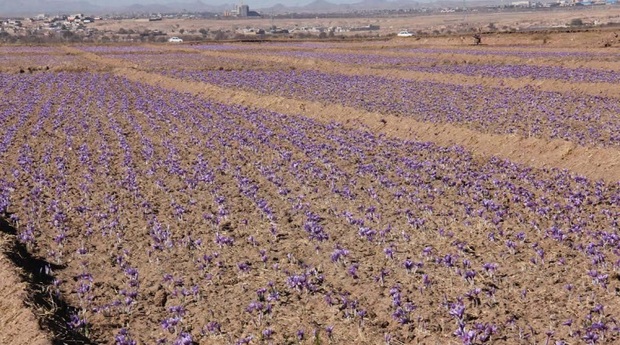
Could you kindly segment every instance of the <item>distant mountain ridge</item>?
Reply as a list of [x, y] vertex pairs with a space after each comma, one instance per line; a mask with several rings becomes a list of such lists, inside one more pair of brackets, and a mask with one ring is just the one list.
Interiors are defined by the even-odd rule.
[[137, 4], [130, 1], [110, 1], [104, 6], [97, 5], [85, 0], [20, 0], [18, 4], [13, 0], [0, 0], [0, 17], [6, 17], [12, 15], [16, 15], [31, 16], [42, 13], [52, 14], [50, 15], [78, 12], [86, 12], [92, 14], [102, 14], [114, 12], [145, 12], [149, 13], [154, 12], [170, 12], [183, 11], [222, 12], [228, 9], [232, 9], [232, 5], [208, 5], [199, 0], [190, 2], [181, 2], [172, 0], [166, 3]]
[[[15, 15], [32, 16], [40, 13], [55, 14], [78, 12], [83, 12], [91, 14], [122, 13], [165, 13], [186, 11], [193, 12], [204, 12], [221, 13], [234, 7], [233, 3], [221, 5], [209, 5], [200, 0], [189, 1], [185, 2], [172, 0], [168, 2], [160, 1], [148, 4], [131, 4], [131, 0], [126, 1], [120, 0], [109, 0], [105, 6], [94, 5], [87, 0], [20, 0], [17, 6], [14, 0], [0, 0], [0, 17]], [[336, 12], [346, 12], [368, 10], [389, 10], [414, 8], [420, 5], [420, 1], [412, 0], [361, 0], [357, 3], [345, 4], [337, 4], [324, 0], [316, 0], [306, 5], [300, 6], [288, 6], [281, 3], [265, 8], [250, 8], [266, 14], [272, 14], [298, 12], [313, 12], [317, 13]], [[433, 0], [421, 0], [421, 2], [431, 1]]]
[[[426, 5], [430, 5], [435, 0], [361, 0], [355, 3], [341, 4], [332, 3], [326, 0], [316, 0], [306, 5], [294, 7], [295, 6], [285, 6], [281, 4], [275, 5], [271, 7], [261, 9], [264, 13], [269, 13], [304, 12], [308, 13], [313, 12], [319, 13], [324, 12], [338, 13], [339, 12], [365, 11], [370, 10], [387, 10], [410, 9], [418, 7], [423, 3]], [[460, 4], [460, 0], [454, 0], [454, 4]]]
[[89, 3], [91, 2], [80, 0], [61, 0], [57, 1], [35, 0], [20, 0], [17, 6], [16, 1], [8, 0], [0, 0], [0, 16], [4, 16], [6, 14], [14, 14], [33, 15], [41, 13], [52, 13], [68, 11], [75, 11], [94, 12], [102, 9], [100, 6]]

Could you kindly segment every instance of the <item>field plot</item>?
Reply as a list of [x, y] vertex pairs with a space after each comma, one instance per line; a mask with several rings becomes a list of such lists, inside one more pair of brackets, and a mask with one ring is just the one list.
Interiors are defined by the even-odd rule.
[[182, 71], [170, 74], [176, 77], [247, 90], [262, 94], [271, 94], [328, 103], [337, 103], [369, 111], [400, 116], [411, 116], [425, 122], [450, 123], [465, 125], [480, 131], [507, 134], [514, 133], [524, 136], [538, 136], [551, 139], [560, 138], [581, 144], [619, 146], [620, 142], [620, 123], [618, 116], [620, 105], [617, 99], [538, 91], [532, 88], [517, 93], [513, 90], [465, 86], [433, 82], [416, 82], [378, 77], [341, 75], [309, 70], [279, 71], [212, 71], [204, 72]]
[[160, 52], [156, 54], [100, 54], [100, 56], [107, 58], [121, 59], [132, 65], [137, 65], [140, 69], [148, 71], [177, 70], [238, 70], [251, 69], [255, 70], [260, 69], [273, 69], [277, 66], [274, 64], [266, 64], [258, 62], [250, 62], [231, 57], [214, 59], [199, 53], [170, 53]]
[[569, 50], [553, 49], [495, 49], [497, 48], [483, 49], [461, 48], [460, 49], [448, 48], [415, 48], [411, 49], [397, 48], [393, 51], [413, 53], [436, 54], [450, 54], [485, 55], [513, 56], [527, 58], [534, 58], [538, 57], [553, 58], [576, 59], [582, 58], [595, 59], [602, 59], [612, 61], [618, 58], [620, 53], [615, 52], [587, 51], [581, 51], [573, 49]]
[[488, 78], [527, 78], [535, 81], [556, 80], [574, 83], [617, 83], [620, 70], [619, 55], [613, 52], [542, 49], [508, 49], [486, 48], [472, 49], [424, 48], [419, 47], [406, 49], [400, 48], [375, 50], [348, 50], [336, 49], [317, 51], [284, 51], [277, 54], [327, 60], [329, 61], [359, 64], [375, 68], [390, 69], [388, 68], [443, 74], [477, 76]]
[[500, 77], [521, 78], [526, 77], [534, 79], [555, 79], [576, 82], [597, 82], [618, 83], [620, 79], [620, 72], [587, 68], [567, 68], [556, 66], [540, 66], [520, 64], [505, 64], [501, 65], [487, 64], [460, 64], [456, 62], [443, 60], [439, 58], [425, 57], [399, 57], [380, 55], [313, 52], [286, 52], [280, 54], [297, 57], [322, 59], [330, 61], [370, 66], [381, 68], [393, 68], [431, 73], [454, 74], [459, 74], [488, 77]]
[[[349, 122], [372, 112], [409, 125], [408, 118], [432, 126], [450, 125], [483, 135], [532, 138], [536, 143], [567, 142], [576, 151], [588, 149], [620, 153], [620, 99], [567, 92], [554, 78], [555, 91], [542, 91], [534, 85], [519, 89], [504, 85], [461, 86], [450, 77], [459, 71], [427, 71], [428, 75], [445, 74], [445, 82], [399, 78], [402, 66], [389, 61], [377, 75], [371, 65], [382, 48], [361, 54], [341, 49], [353, 67], [340, 74], [330, 69], [334, 46], [277, 44], [232, 49], [229, 45], [205, 46], [83, 47], [59, 48], [46, 54], [68, 57], [87, 67], [85, 71], [44, 71], [0, 74], [0, 120], [6, 130], [0, 133], [0, 214], [10, 225], [16, 243], [37, 259], [48, 281], [31, 286], [44, 292], [51, 310], [40, 314], [55, 340], [69, 343], [138, 344], [603, 344], [620, 342], [620, 184], [614, 179], [599, 180], [566, 170], [532, 167], [497, 156], [458, 146], [444, 146]], [[278, 112], [269, 108], [272, 96], [305, 105]], [[317, 115], [312, 104], [341, 107], [343, 113]], [[406, 64], [425, 66], [430, 60], [409, 58]], [[227, 96], [226, 89], [245, 95], [245, 100]], [[606, 170], [594, 157], [591, 169]], [[258, 59], [276, 54], [284, 60]]]
[[43, 70], [48, 71], [84, 71], [88, 69], [96, 69], [98, 66], [87, 60], [77, 58], [76, 56], [69, 55], [60, 48], [48, 47], [0, 47], [0, 73], [30, 73]]

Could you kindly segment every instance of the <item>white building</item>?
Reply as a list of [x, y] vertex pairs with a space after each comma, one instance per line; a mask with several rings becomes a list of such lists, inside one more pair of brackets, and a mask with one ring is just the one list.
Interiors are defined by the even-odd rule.
[[239, 5], [234, 5], [233, 9], [229, 12], [225, 13], [226, 16], [247, 17], [248, 17], [254, 12], [250, 11], [249, 5], [246, 5], [242, 3]]

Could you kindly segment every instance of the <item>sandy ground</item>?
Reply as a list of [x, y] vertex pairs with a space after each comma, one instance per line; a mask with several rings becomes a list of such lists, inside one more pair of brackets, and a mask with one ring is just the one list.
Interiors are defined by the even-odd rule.
[[[197, 30], [204, 28], [211, 30], [234, 30], [238, 28], [267, 28], [273, 25], [284, 28], [320, 26], [324, 27], [335, 26], [351, 26], [379, 25], [381, 29], [371, 34], [387, 35], [396, 33], [404, 29], [414, 32], [420, 30], [431, 34], [435, 29], [443, 33], [449, 30], [456, 31], [486, 29], [491, 22], [499, 29], [525, 30], [545, 26], [558, 26], [565, 25], [573, 19], [580, 18], [586, 23], [620, 23], [620, 6], [598, 6], [590, 8], [555, 9], [551, 11], [537, 11], [482, 13], [468, 13], [467, 15], [452, 13], [425, 15], [398, 18], [347, 18], [337, 19], [327, 18], [305, 19], [273, 19], [267, 18], [241, 20], [237, 19], [208, 20], [196, 19], [166, 19], [160, 22], [149, 22], [145, 20], [102, 21], [94, 23], [93, 27], [103, 30], [109, 30], [116, 31], [121, 28], [137, 30], [151, 29], [164, 31], [177, 36], [180, 29], [191, 30]], [[356, 33], [347, 33], [348, 36]]]
[[[18, 270], [13, 265], [4, 255], [0, 255], [0, 344], [21, 344], [44, 345], [51, 345], [48, 334], [44, 333], [40, 328], [37, 320], [31, 310], [25, 307], [24, 302], [26, 299], [26, 285], [20, 281]], [[8, 249], [9, 239], [7, 235], [0, 233], [0, 251], [4, 252]]]
[[[7, 155], [9, 163], [16, 164], [26, 143], [37, 159], [51, 152], [58, 161], [39, 170], [55, 184], [41, 200], [30, 201], [32, 180], [12, 176], [8, 170], [0, 177], [16, 180], [16, 199], [42, 208], [54, 192], [63, 194], [62, 206], [68, 215], [67, 270], [59, 273], [68, 283], [61, 287], [75, 305], [77, 284], [92, 283], [90, 295], [103, 312], [89, 313], [95, 339], [109, 344], [121, 328], [128, 327], [132, 335], [146, 343], [160, 337], [177, 337], [178, 331], [162, 331], [161, 320], [170, 316], [178, 305], [186, 306], [188, 329], [205, 344], [234, 343], [233, 339], [199, 329], [211, 320], [219, 320], [230, 335], [259, 334], [272, 323], [282, 341], [302, 325], [309, 334], [312, 326], [330, 343], [343, 344], [352, 339], [361, 344], [375, 344], [392, 331], [405, 343], [452, 344], [453, 321], [439, 301], [471, 293], [474, 282], [462, 278], [440, 264], [452, 250], [479, 269], [477, 282], [491, 296], [467, 301], [468, 321], [495, 322], [513, 338], [494, 339], [497, 344], [513, 344], [524, 330], [532, 333], [520, 343], [544, 343], [546, 330], [553, 326], [557, 337], [574, 337], [562, 324], [569, 317], [586, 321], [599, 302], [610, 316], [618, 311], [615, 279], [603, 290], [586, 276], [591, 258], [579, 251], [591, 238], [571, 233], [569, 243], [561, 244], [543, 231], [521, 223], [523, 219], [537, 221], [542, 229], [552, 228], [553, 221], [507, 199], [506, 190], [489, 177], [485, 198], [493, 193], [509, 211], [505, 223], [495, 223], [494, 213], [473, 221], [455, 206], [480, 196], [471, 188], [472, 197], [445, 186], [461, 181], [449, 162], [469, 155], [450, 148], [437, 166], [417, 167], [424, 178], [413, 183], [408, 176], [401, 184], [412, 190], [411, 200], [399, 200], [390, 195], [389, 179], [400, 179], [392, 170], [380, 176], [362, 175], [350, 187], [361, 195], [358, 201], [344, 200], [330, 191], [335, 189], [321, 175], [305, 185], [300, 177], [327, 168], [344, 176], [354, 176], [378, 160], [388, 168], [391, 155], [405, 155], [405, 150], [383, 153], [392, 146], [362, 147], [363, 154], [348, 160], [335, 155], [320, 163], [293, 142], [283, 142], [279, 152], [272, 151], [268, 138], [289, 137], [295, 126], [285, 127], [275, 119], [220, 118], [229, 132], [208, 132], [213, 124], [204, 114], [219, 113], [209, 102], [275, 111], [294, 119], [301, 114], [323, 125], [336, 121], [346, 129], [368, 130], [387, 139], [428, 141], [441, 146], [460, 145], [471, 152], [473, 169], [499, 157], [523, 164], [554, 185], [553, 173], [536, 168], [562, 168], [589, 178], [606, 180], [610, 189], [620, 180], [620, 153], [617, 148], [585, 147], [567, 141], [491, 134], [449, 124], [435, 124], [343, 106], [256, 93], [162, 76], [155, 67], [85, 51], [79, 47], [63, 47], [55, 58], [72, 57], [79, 69], [52, 65], [51, 72], [74, 71], [108, 72], [152, 88], [141, 94], [136, 86], [117, 84], [123, 103], [106, 110], [95, 104], [84, 105], [88, 118], [75, 111], [59, 124], [44, 121], [36, 138], [25, 135], [36, 125], [33, 116]], [[271, 53], [294, 48], [259, 45], [257, 51], [202, 52], [190, 45], [147, 45], [165, 59], [167, 54], [194, 52], [212, 62], [206, 68], [272, 68], [314, 69], [332, 73], [507, 88], [517, 91], [533, 83], [526, 78], [485, 78], [424, 73], [346, 65], [314, 59], [284, 57]], [[617, 42], [608, 49], [599, 46], [611, 33], [603, 32], [545, 34], [545, 44], [539, 34], [485, 35], [485, 46], [473, 48], [458, 37], [349, 43], [323, 50], [348, 53], [374, 52], [388, 56], [402, 56], [388, 49], [436, 47], [533, 51], [596, 51], [619, 54]], [[30, 310], [24, 307], [24, 288], [5, 258], [0, 258], [0, 289], [8, 298], [0, 300], [0, 337], [0, 343], [48, 344]], [[283, 292], [273, 319], [256, 321], [247, 308], [257, 290], [273, 281], [283, 290], [287, 270], [297, 271], [308, 265], [317, 265], [328, 281], [319, 295]], [[393, 222], [399, 231], [412, 225], [402, 211], [424, 200], [430, 208], [413, 212], [429, 219], [424, 231], [414, 229], [416, 241], [400, 241], [400, 232], [372, 245], [352, 231], [339, 214], [349, 210], [381, 230]], [[208, 146], [207, 167], [216, 167], [215, 183], [188, 190], [186, 174], [176, 175], [141, 158], [147, 146], [144, 137], [152, 142], [156, 160], [190, 169], [203, 158], [201, 148]], [[389, 288], [402, 283], [404, 293], [419, 304], [417, 326], [400, 328], [391, 316]], [[481, 57], [465, 53], [418, 54], [414, 51], [404, 55], [436, 57], [450, 63], [466, 61], [478, 64], [505, 62], [553, 66], [551, 58]], [[320, 248], [303, 234], [305, 202], [325, 218], [326, 226], [335, 236], [319, 256]], [[614, 84], [580, 83], [545, 80], [534, 85], [537, 89], [618, 97]], [[272, 203], [282, 233], [271, 236], [270, 223], [251, 199], [243, 196], [237, 178], [244, 174], [260, 188], [260, 197]], [[607, 199], [578, 208], [569, 226], [592, 216], [603, 229], [613, 228], [611, 218], [618, 207]], [[383, 253], [389, 243], [397, 244], [399, 261], [410, 256], [425, 261], [424, 273], [432, 276], [437, 287], [423, 288], [420, 274], [407, 274], [399, 262], [390, 262]], [[342, 267], [321, 257], [341, 245], [351, 246], [355, 261], [365, 264], [359, 281], [348, 276]], [[70, 105], [104, 95], [99, 101], [113, 103], [117, 98], [94, 88], [75, 89], [65, 85], [47, 92], [46, 98], [61, 92]], [[153, 224], [146, 219], [154, 215], [168, 225], [176, 245], [165, 251], [150, 251]], [[344, 310], [325, 301], [332, 297], [346, 301], [350, 294], [372, 313], [361, 320], [340, 317]], [[89, 168], [79, 162], [77, 150], [67, 153], [64, 147], [78, 141], [108, 163]], [[575, 57], [562, 60], [563, 66], [619, 70], [618, 62]], [[223, 140], [230, 131], [239, 137], [268, 127], [257, 152], [242, 144]], [[253, 240], [269, 249], [270, 263], [239, 273], [238, 263], [259, 257]], [[127, 116], [118, 116], [124, 105], [151, 96], [159, 102], [154, 109], [168, 109], [162, 113], [130, 109]], [[139, 290], [135, 309], [102, 305], [134, 289]], [[567, 203], [580, 194], [548, 194], [534, 183], [539, 202]], [[269, 163], [281, 161], [289, 153], [304, 166], [296, 176]], [[232, 215], [224, 223], [210, 223], [219, 208], [214, 194], [222, 195]], [[503, 242], [522, 229], [528, 237], [513, 254]], [[55, 248], [53, 233], [40, 232], [38, 255], [47, 255], [46, 249]], [[123, 185], [132, 179], [127, 167], [135, 168], [143, 194], [134, 193]], [[296, 204], [279, 194], [278, 182], [290, 187], [304, 202]], [[382, 266], [393, 271], [389, 286], [379, 285], [374, 277]], [[482, 275], [482, 263], [501, 261], [500, 275]], [[212, 233], [235, 237], [235, 246], [215, 245]], [[335, 142], [315, 132], [306, 142], [327, 147]], [[201, 271], [208, 252], [221, 260], [208, 268], [215, 276]], [[165, 96], [171, 91], [180, 91], [190, 104], [179, 104]], [[377, 204], [380, 217], [365, 209], [379, 197], [389, 201]], [[176, 202], [188, 206], [186, 216], [174, 216]], [[200, 287], [201, 297], [184, 295], [192, 283]], [[350, 132], [343, 132], [339, 148], [346, 154]], [[45, 214], [36, 224], [53, 225], [52, 214]], [[331, 323], [338, 331], [332, 340], [324, 330]], [[557, 172], [557, 180], [570, 185], [577, 182]], [[435, 248], [430, 260], [420, 254], [427, 246]], [[161, 280], [167, 272], [187, 280]], [[191, 238], [204, 240], [199, 252], [191, 243]], [[513, 176], [509, 184], [533, 186]], [[245, 61], [227, 65], [224, 59], [230, 56]], [[27, 220], [31, 208], [15, 208]], [[88, 184], [97, 188], [87, 194], [78, 191]], [[88, 269], [94, 278], [89, 282], [80, 275]], [[575, 282], [575, 292], [564, 293], [566, 285]], [[556, 211], [570, 217], [568, 204]], [[131, 272], [130, 267], [139, 269], [139, 284]], [[127, 142], [132, 148], [129, 155], [122, 157]], [[72, 175], [61, 174], [65, 161]], [[145, 214], [134, 212], [136, 205], [143, 205]], [[491, 233], [503, 240], [489, 243]], [[29, 79], [50, 72], [36, 71]], [[612, 257], [612, 249], [605, 247], [605, 255]], [[93, 227], [92, 238], [83, 230]], [[124, 159], [137, 161], [126, 165]]]
[[539, 168], [552, 167], [569, 170], [594, 179], [603, 179], [611, 182], [620, 180], [620, 152], [615, 149], [593, 148], [582, 147], [563, 140], [548, 141], [534, 138], [524, 138], [512, 136], [485, 134], [447, 124], [441, 125], [430, 125], [410, 119], [375, 113], [370, 113], [337, 105], [329, 105], [313, 102], [295, 100], [276, 96], [262, 96], [243, 91], [220, 88], [215, 86], [176, 80], [171, 78], [120, 68], [116, 73], [134, 80], [162, 87], [173, 88], [178, 91], [187, 92], [223, 103], [232, 104], [242, 104], [246, 106], [271, 109], [278, 112], [294, 115], [301, 112], [305, 115], [327, 123], [335, 120], [353, 128], [370, 128], [374, 131], [393, 137], [403, 139], [431, 141], [441, 145], [461, 145], [477, 154], [487, 157], [497, 156], [516, 162]]
[[[563, 140], [549, 141], [542, 139], [486, 134], [447, 124], [441, 125], [429, 125], [407, 118], [400, 118], [383, 114], [372, 114], [334, 104], [329, 105], [274, 96], [262, 96], [239, 90], [225, 89], [216, 86], [177, 80], [152, 73], [147, 73], [125, 68], [126, 62], [117, 59], [105, 58], [74, 49], [66, 48], [71, 52], [103, 65], [119, 68], [116, 73], [131, 79], [198, 95], [225, 103], [272, 109], [286, 114], [297, 114], [302, 108], [305, 115], [327, 122], [335, 119], [352, 127], [363, 126], [402, 139], [418, 138], [444, 145], [461, 145], [485, 157], [497, 156], [535, 167], [553, 167], [567, 169], [591, 178], [612, 181], [620, 180], [620, 152], [612, 148], [581, 147]], [[541, 80], [533, 84], [531, 78], [482, 78], [474, 76], [436, 74], [396, 70], [386, 70], [322, 61], [318, 59], [307, 59], [261, 54], [248, 54], [244, 51], [228, 52], [204, 51], [200, 53], [213, 59], [234, 56], [250, 61], [268, 62], [276, 66], [289, 66], [354, 75], [373, 75], [398, 79], [427, 80], [465, 85], [483, 85], [493, 87], [520, 89], [533, 86], [543, 91], [572, 92], [610, 97], [620, 97], [614, 84], [565, 82], [557, 80]], [[356, 53], [365, 51], [392, 56], [416, 56], [416, 53], [381, 53], [382, 48], [401, 48], [432, 47], [435, 42], [407, 43], [401, 39], [388, 42], [376, 43], [359, 43], [325, 51]], [[554, 61], [542, 58], [480, 57], [464, 54], [435, 54], [437, 58], [453, 61], [467, 61], [477, 63], [496, 63], [502, 59], [504, 63], [523, 63], [537, 65], [549, 65]], [[579, 51], [572, 47], [575, 41], [586, 43], [594, 37], [605, 37], [606, 33], [548, 34], [552, 42], [564, 42], [562, 46], [549, 48], [544, 51]], [[476, 49], [500, 49], [509, 51], [523, 39], [531, 41], [532, 35], [498, 35], [489, 38], [488, 45]], [[620, 68], [617, 61], [594, 61], [584, 58], [563, 60], [566, 67], [579, 67], [590, 66], [615, 69]], [[157, 49], [165, 49], [169, 51], [194, 52], [198, 50], [183, 46], [153, 45]], [[455, 48], [461, 47], [463, 43], [445, 37], [443, 45]], [[285, 50], [290, 48], [259, 45], [261, 49]], [[609, 53], [619, 51], [616, 47], [597, 50]], [[519, 51], [537, 50], [526, 46]]]

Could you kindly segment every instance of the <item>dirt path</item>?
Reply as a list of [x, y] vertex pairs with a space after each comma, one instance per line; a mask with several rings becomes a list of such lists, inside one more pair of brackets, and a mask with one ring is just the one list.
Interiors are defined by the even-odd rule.
[[[259, 61], [305, 69], [314, 69], [330, 73], [336, 73], [348, 75], [365, 75], [416, 81], [431, 81], [451, 84], [503, 88], [509, 88], [517, 90], [532, 86], [542, 91], [557, 92], [574, 92], [579, 94], [586, 95], [620, 98], [616, 83], [606, 83], [574, 82], [560, 80], [546, 79], [535, 80], [529, 77], [518, 78], [469, 76], [461, 74], [437, 73], [410, 71], [399, 69], [381, 69], [317, 59], [277, 55], [278, 50], [291, 50], [291, 48], [281, 47], [266, 50], [266, 54], [252, 54], [247, 51], [206, 51], [183, 46], [150, 45], [158, 49], [177, 52], [199, 53], [212, 58], [226, 58], [233, 57], [249, 61]], [[529, 59], [512, 56], [499, 56], [489, 55], [481, 56], [458, 53], [417, 53], [412, 47], [412, 52], [398, 52], [382, 50], [373, 46], [373, 50], [365, 52], [392, 57], [432, 57], [446, 63], [491, 64], [521, 64], [541, 66], [562, 66], [568, 68], [587, 68], [620, 71], [620, 62], [614, 61], [589, 61], [583, 58], [558, 60], [551, 58], [533, 58]], [[349, 53], [362, 54], [366, 51], [362, 50], [332, 49], [321, 49], [316, 52]], [[386, 45], [382, 48], [395, 48], [399, 47]]]
[[[620, 55], [620, 50], [615, 48], [595, 49], [587, 49], [588, 54], [595, 54], [594, 57], [578, 55], [585, 50], [566, 48], [550, 48], [544, 45], [540, 45], [536, 47], [515, 47], [502, 45], [501, 38], [493, 36], [485, 38], [485, 45], [477, 47], [470, 45], [471, 38], [467, 36], [461, 40], [457, 38], [451, 39], [458, 42], [442, 46], [435, 45], [435, 39], [431, 40], [415, 41], [408, 43], [396, 40], [382, 42], [364, 43], [348, 43], [335, 46], [326, 43], [324, 47], [316, 48], [312, 47], [277, 45], [267, 43], [263, 44], [255, 43], [258, 49], [273, 55], [283, 52], [297, 51], [302, 52], [318, 52], [348, 54], [368, 54], [395, 58], [416, 57], [436, 59], [439, 64], [485, 64], [506, 65], [510, 64], [558, 67], [598, 69], [608, 71], [620, 71], [620, 63], [612, 54]], [[151, 44], [155, 49], [173, 51], [197, 51], [188, 46], [176, 46]], [[559, 57], [549, 56], [535, 56], [539, 52], [568, 54], [577, 53], [576, 55]], [[533, 52], [532, 56], [510, 55], [514, 53], [528, 53]], [[429, 48], [434, 49], [440, 49], [436, 52], [428, 51]], [[212, 51], [206, 52], [207, 54], [219, 53]], [[237, 54], [244, 49], [240, 49]]]
[[583, 82], [579, 83], [548, 79], [534, 80], [530, 78], [506, 78], [471, 76], [459, 74], [445, 74], [410, 71], [394, 69], [379, 69], [371, 68], [315, 59], [309, 59], [263, 54], [250, 54], [246, 52], [224, 52], [202, 51], [202, 54], [215, 58], [222, 57], [237, 57], [252, 61], [265, 61], [277, 64], [287, 64], [295, 68], [314, 69], [329, 73], [338, 73], [348, 75], [366, 75], [417, 81], [430, 81], [461, 85], [511, 88], [517, 90], [532, 86], [542, 91], [559, 92], [573, 92], [585, 95], [612, 97], [620, 98], [620, 94], [617, 89], [617, 85], [610, 83], [589, 83]]
[[337, 121], [351, 128], [364, 128], [396, 138], [421, 141], [430, 141], [442, 146], [455, 145], [462, 145], [478, 156], [487, 157], [495, 156], [537, 168], [553, 168], [566, 169], [592, 179], [602, 179], [612, 183], [620, 180], [620, 150], [609, 148], [583, 147], [564, 140], [546, 140], [534, 138], [525, 138], [514, 135], [487, 134], [448, 124], [434, 124], [417, 121], [413, 119], [381, 114], [333, 104], [328, 105], [315, 102], [297, 100], [276, 96], [265, 96], [236, 89], [229, 89], [203, 83], [185, 81], [124, 67], [122, 61], [100, 57], [94, 54], [81, 52], [68, 48], [71, 51], [80, 54], [86, 58], [116, 67], [115, 73], [133, 80], [182, 92], [188, 92], [200, 97], [226, 104], [239, 104], [251, 107], [266, 108], [280, 113], [296, 115], [300, 114], [324, 122]]
[[[2, 254], [0, 257], [0, 331], [0, 344], [9, 344], [48, 345], [52, 345], [47, 335], [41, 330], [35, 317], [31, 310], [24, 305], [26, 298], [26, 284], [20, 281], [17, 270], [11, 262]], [[8, 236], [0, 232], [0, 252], [4, 253], [7, 249], [9, 241]]]
[[[454, 49], [454, 52], [430, 52], [423, 50], [424, 46], [414, 47], [395, 47], [403, 50], [395, 51], [387, 46], [385, 47], [376, 47], [369, 51], [353, 49], [330, 49], [320, 50], [324, 52], [354, 54], [371, 54], [395, 58], [410, 57], [424, 57], [436, 59], [439, 63], [466, 64], [483, 64], [506, 65], [512, 64], [519, 65], [547, 66], [554, 67], [562, 67], [574, 69], [579, 68], [620, 71], [620, 61], [612, 61], [613, 57], [607, 57], [610, 61], [603, 61], [604, 59], [594, 59], [586, 57], [559, 58], [549, 57], [521, 57], [514, 55], [501, 55], [497, 52], [541, 52], [528, 49], [521, 49], [517, 50], [506, 48], [482, 47], [477, 47], [477, 49], [471, 49], [456, 47], [448, 47], [445, 49]], [[557, 52], [568, 53], [571, 51], [561, 50], [554, 50], [545, 49], [544, 52]], [[481, 55], [476, 54], [480, 51], [484, 52], [489, 49], [490, 53]]]

